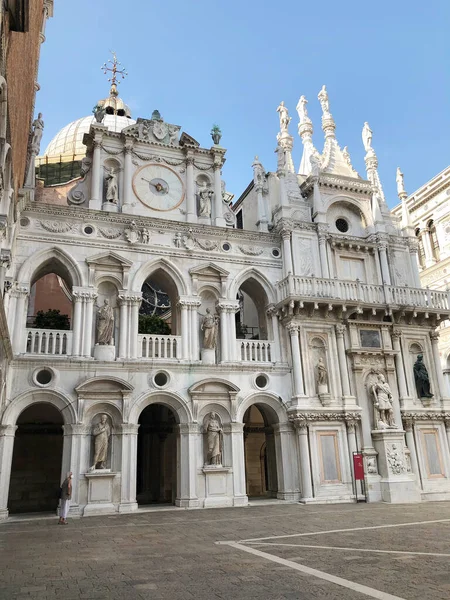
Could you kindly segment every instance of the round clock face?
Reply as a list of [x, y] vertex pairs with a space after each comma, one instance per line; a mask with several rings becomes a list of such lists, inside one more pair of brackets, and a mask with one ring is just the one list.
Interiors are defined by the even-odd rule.
[[178, 207], [182, 202], [184, 198], [184, 187], [182, 181], [176, 172], [169, 168], [158, 164], [148, 164], [141, 167], [135, 174], [133, 180], [133, 188], [136, 195], [142, 203], [154, 210], [161, 211], [170, 211]]

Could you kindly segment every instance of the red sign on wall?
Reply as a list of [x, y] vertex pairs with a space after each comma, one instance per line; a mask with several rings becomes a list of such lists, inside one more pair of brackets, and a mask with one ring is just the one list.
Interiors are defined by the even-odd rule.
[[363, 455], [360, 453], [353, 453], [353, 460], [354, 474], [355, 480], [364, 480], [364, 468]]

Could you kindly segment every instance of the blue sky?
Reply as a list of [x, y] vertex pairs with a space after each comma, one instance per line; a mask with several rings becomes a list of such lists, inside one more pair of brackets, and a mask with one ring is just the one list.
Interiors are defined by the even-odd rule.
[[167, 122], [176, 123], [206, 147], [212, 144], [209, 134], [212, 123], [218, 123], [223, 131], [222, 145], [228, 149], [223, 174], [228, 190], [239, 196], [251, 179], [253, 155], [257, 154], [267, 170], [276, 170], [275, 145], [279, 123], [276, 108], [283, 99], [293, 117], [290, 128], [294, 141], [294, 160], [298, 168], [302, 147], [297, 131], [298, 118], [295, 109], [300, 94], [307, 96], [309, 113], [315, 126], [314, 139], [317, 149], [322, 150], [321, 114], [317, 96], [322, 85], [326, 83], [340, 146], [348, 145], [354, 167], [365, 176], [361, 132], [364, 121], [368, 121], [373, 131], [373, 146], [378, 154], [380, 175], [390, 207], [397, 203], [395, 173], [397, 165], [404, 171], [406, 188], [410, 193], [449, 164], [448, 144], [450, 121], [450, 2], [446, 0], [376, 0], [325, 0], [309, 2], [287, 0], [283, 2], [244, 0], [166, 0], [162, 3], [151, 0], [55, 0], [55, 17], [47, 22], [46, 41], [42, 47], [36, 110], [44, 113], [45, 129], [42, 149], [66, 123], [91, 113], [95, 101], [107, 95], [108, 83], [100, 68], [113, 49], [130, 74], [120, 86], [121, 97], [131, 106], [133, 117], [149, 117], [156, 107]]

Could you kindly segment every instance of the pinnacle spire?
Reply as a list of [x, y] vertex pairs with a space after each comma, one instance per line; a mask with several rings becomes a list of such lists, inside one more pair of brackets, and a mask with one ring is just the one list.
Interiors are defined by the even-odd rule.
[[308, 101], [304, 95], [302, 95], [299, 100], [296, 108], [299, 118], [298, 133], [302, 140], [303, 148], [303, 153], [298, 173], [305, 176], [311, 175], [312, 171], [311, 157], [314, 156], [319, 159], [319, 154], [314, 146], [312, 138], [313, 132], [313, 125], [311, 120], [308, 115], [307, 106]]

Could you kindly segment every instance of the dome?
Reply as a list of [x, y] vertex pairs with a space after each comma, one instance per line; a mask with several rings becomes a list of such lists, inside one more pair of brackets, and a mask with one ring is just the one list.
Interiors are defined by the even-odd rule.
[[[56, 135], [49, 143], [44, 153], [44, 156], [51, 157], [58, 157], [64, 155], [69, 157], [73, 160], [81, 159], [86, 153], [86, 147], [82, 142], [84, 134], [89, 132], [90, 125], [95, 122], [95, 117], [93, 115], [81, 118], [67, 125], [62, 129]], [[136, 123], [134, 120], [128, 117], [114, 114], [106, 114], [101, 124], [108, 128], [108, 130], [115, 132], [120, 132], [126, 127]]]

